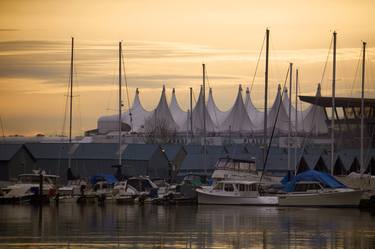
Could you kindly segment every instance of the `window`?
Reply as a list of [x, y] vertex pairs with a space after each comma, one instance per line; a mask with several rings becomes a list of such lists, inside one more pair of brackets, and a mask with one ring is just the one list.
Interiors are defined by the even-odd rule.
[[227, 192], [233, 192], [234, 190], [234, 188], [232, 184], [225, 184], [224, 190]]
[[218, 185], [217, 183], [213, 189], [216, 190], [222, 190], [223, 188], [223, 183], [218, 183]]

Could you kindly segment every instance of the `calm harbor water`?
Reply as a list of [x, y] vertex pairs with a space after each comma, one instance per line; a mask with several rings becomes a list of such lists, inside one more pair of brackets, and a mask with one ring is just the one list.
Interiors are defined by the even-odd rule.
[[375, 214], [354, 209], [285, 208], [269, 207], [225, 206], [163, 206], [147, 205], [143, 206], [133, 205], [108, 205], [101, 207], [94, 205], [81, 206], [71, 203], [62, 203], [58, 206], [45, 206], [41, 208], [30, 206], [6, 205], [0, 206], [0, 248], [156, 248], [332, 248], [375, 248]]

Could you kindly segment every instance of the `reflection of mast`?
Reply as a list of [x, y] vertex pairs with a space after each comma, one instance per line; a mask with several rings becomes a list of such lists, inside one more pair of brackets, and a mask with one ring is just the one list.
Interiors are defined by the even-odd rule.
[[365, 76], [365, 58], [366, 42], [363, 42], [363, 48], [362, 67], [362, 75], [361, 94], [361, 147], [360, 151], [361, 169], [361, 174], [362, 176], [365, 170], [364, 159], [364, 117], [365, 113], [364, 106], [364, 96]]
[[334, 30], [333, 37], [333, 67], [332, 86], [332, 103], [331, 122], [331, 173], [333, 176], [334, 170], [333, 172], [334, 164], [334, 138], [335, 113], [335, 94], [336, 74], [336, 36], [337, 34]]

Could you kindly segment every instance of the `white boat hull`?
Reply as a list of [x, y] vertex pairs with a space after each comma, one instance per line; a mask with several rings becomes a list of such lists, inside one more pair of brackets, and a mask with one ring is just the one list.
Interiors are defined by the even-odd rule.
[[363, 191], [357, 190], [348, 190], [346, 191], [336, 191], [313, 193], [294, 193], [279, 195], [279, 206], [296, 206], [307, 207], [305, 206], [314, 207], [358, 207], [363, 193]]
[[221, 194], [217, 194], [209, 192], [203, 189], [197, 189], [196, 191], [198, 195], [198, 204], [202, 204], [225, 205], [246, 205], [269, 206], [276, 206], [278, 203], [278, 196], [242, 196], [238, 195], [238, 196], [227, 194], [229, 195]]

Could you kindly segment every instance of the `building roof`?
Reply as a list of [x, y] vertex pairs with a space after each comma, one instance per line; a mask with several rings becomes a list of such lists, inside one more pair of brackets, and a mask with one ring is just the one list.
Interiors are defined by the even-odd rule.
[[161, 147], [164, 151], [165, 149], [165, 153], [169, 161], [174, 161], [177, 156], [180, 152], [182, 150], [184, 150], [186, 154], [186, 152], [181, 144], [163, 144], [165, 145], [161, 145]]
[[0, 161], [7, 161], [11, 160], [16, 153], [20, 150], [23, 145], [21, 144], [0, 144]]
[[78, 148], [75, 151], [73, 157], [75, 159], [114, 159], [118, 158], [118, 144], [112, 143], [85, 143], [83, 144], [79, 144]]
[[[318, 105], [324, 107], [332, 107], [332, 97], [314, 96], [299, 96], [300, 100], [311, 104]], [[335, 97], [335, 106], [338, 107], [360, 107], [361, 105], [361, 99], [359, 98], [347, 97]], [[368, 99], [364, 99], [365, 106], [370, 106], [375, 107], [375, 99], [370, 99], [366, 98]]]
[[35, 159], [68, 159], [68, 152], [69, 144], [67, 143], [26, 143], [25, 146], [28, 149]]
[[[135, 160], [146, 161], [150, 160], [155, 153], [156, 153], [158, 149], [161, 153], [161, 148], [159, 145], [155, 144], [129, 144], [125, 149], [122, 155], [123, 156], [123, 160]], [[166, 158], [167, 160], [167, 155]]]

